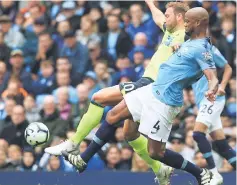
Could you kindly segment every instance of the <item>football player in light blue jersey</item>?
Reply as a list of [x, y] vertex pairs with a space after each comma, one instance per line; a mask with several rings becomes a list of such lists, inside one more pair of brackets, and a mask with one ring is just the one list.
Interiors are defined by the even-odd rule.
[[[148, 137], [148, 147], [149, 156], [155, 160], [159, 160], [167, 165], [177, 169], [182, 169], [194, 175], [200, 185], [211, 185], [212, 173], [206, 169], [202, 169], [186, 160], [179, 154], [165, 148], [171, 129], [173, 120], [180, 111], [183, 101], [183, 97], [182, 93], [184, 88], [194, 83], [201, 78], [204, 73], [209, 82], [206, 94], [207, 99], [213, 102], [218, 88], [218, 81], [216, 76], [215, 65], [212, 57], [210, 45], [206, 37], [206, 32], [209, 21], [209, 17], [208, 12], [203, 8], [199, 7], [188, 10], [185, 16], [185, 29], [190, 35], [191, 39], [182, 45], [179, 51], [174, 54], [168, 59], [166, 63], [161, 65], [158, 77], [155, 83], [140, 88], [125, 95], [123, 100], [111, 110], [108, 113], [106, 117], [106, 124], [112, 125], [124, 119], [133, 119], [135, 122], [140, 120], [139, 131], [140, 132]], [[63, 152], [64, 157], [70, 161], [71, 161], [73, 155]]]
[[236, 171], [236, 152], [229, 146], [222, 128], [222, 124], [220, 116], [223, 109], [225, 105], [225, 88], [232, 75], [232, 70], [230, 66], [222, 55], [217, 48], [216, 49], [213, 45], [212, 49], [213, 53], [213, 58], [217, 68], [224, 68], [224, 72], [223, 77], [218, 89], [216, 100], [214, 103], [208, 101], [204, 95], [208, 88], [208, 81], [204, 75], [199, 81], [192, 85], [195, 96], [195, 101], [198, 106], [199, 110], [194, 129], [193, 136], [194, 140], [197, 142], [200, 152], [202, 153], [208, 164], [208, 167], [213, 174], [215, 178], [213, 178], [212, 183], [218, 185], [223, 184], [223, 177], [219, 174], [215, 165], [211, 150], [211, 146], [205, 135], [208, 132], [212, 138], [217, 149], [219, 154], [227, 160], [232, 166]]
[[152, 85], [152, 89], [154, 96], [162, 102], [168, 105], [175, 106], [182, 106], [183, 102], [183, 89], [188, 86], [194, 83], [203, 76], [203, 70], [205, 74], [205, 69], [215, 68], [215, 63], [213, 62], [213, 58], [211, 53], [211, 46], [209, 42], [209, 38], [203, 38], [201, 39], [189, 40], [185, 42], [181, 45], [180, 49], [171, 56], [167, 62], [161, 64], [157, 79]]

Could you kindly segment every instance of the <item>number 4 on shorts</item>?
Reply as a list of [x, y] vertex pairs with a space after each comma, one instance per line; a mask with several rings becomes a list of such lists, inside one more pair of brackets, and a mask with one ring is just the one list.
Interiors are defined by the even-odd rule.
[[156, 134], [160, 128], [159, 123], [160, 123], [159, 119], [153, 127], [154, 131], [151, 131], [152, 134]]

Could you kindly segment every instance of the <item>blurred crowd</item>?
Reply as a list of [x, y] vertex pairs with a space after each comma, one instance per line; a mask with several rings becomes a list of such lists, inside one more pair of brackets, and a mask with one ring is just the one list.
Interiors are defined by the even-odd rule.
[[[46, 146], [58, 144], [62, 140], [69, 138], [75, 131], [80, 119], [87, 110], [92, 94], [103, 88], [112, 86], [124, 81], [135, 81], [141, 77], [152, 56], [158, 47], [163, 35], [162, 31], [155, 24], [147, 7], [144, 2], [126, 1], [68, 1], [55, 0], [47, 1], [0, 1], [0, 135], [0, 170], [7, 171], [35, 171], [39, 170], [48, 171], [76, 171], [73, 167], [62, 158], [51, 156], [43, 152], [43, 147], [33, 148], [26, 144], [24, 137], [24, 131], [29, 123], [37, 121], [43, 122], [49, 129], [51, 137]], [[204, 1], [183, 1], [193, 7], [202, 6], [210, 13], [210, 25], [209, 32], [213, 43], [225, 57], [233, 69], [233, 77], [229, 82], [226, 94], [227, 101], [222, 116], [224, 131], [230, 145], [236, 150], [236, 23], [236, 3], [232, 1], [220, 1], [216, 2]], [[191, 88], [184, 91], [184, 99], [185, 103], [180, 114], [175, 120], [169, 142], [166, 146], [180, 153], [187, 159], [201, 167], [205, 167], [207, 164], [201, 153], [197, 150], [197, 146], [192, 137], [192, 131], [197, 113], [193, 92]], [[92, 158], [88, 165], [87, 170], [115, 170], [150, 171], [149, 167], [126, 143], [123, 136], [122, 128], [119, 126], [112, 141], [104, 146], [102, 150]], [[214, 156], [218, 169], [222, 172], [232, 171], [231, 166], [215, 152], [215, 147], [213, 147]], [[96, 129], [80, 144], [79, 151], [83, 152], [89, 144]], [[155, 3], [164, 13], [166, 1], [160, 1]], [[219, 70], [219, 78], [223, 71]]]

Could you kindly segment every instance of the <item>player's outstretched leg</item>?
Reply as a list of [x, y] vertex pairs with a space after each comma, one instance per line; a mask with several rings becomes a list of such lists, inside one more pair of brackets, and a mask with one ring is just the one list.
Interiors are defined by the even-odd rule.
[[66, 152], [65, 151], [63, 152], [62, 153], [66, 160], [68, 160], [71, 164], [75, 166], [80, 173], [82, 173], [86, 168], [89, 161], [102, 147], [105, 144], [111, 139], [112, 139], [115, 133], [116, 129], [117, 128], [113, 125], [108, 124], [106, 121], [104, 121], [96, 133], [92, 141], [84, 152], [79, 155]]
[[[212, 181], [211, 181], [213, 185], [219, 185], [223, 184], [223, 178], [219, 172], [218, 171], [216, 167], [212, 153], [212, 149], [210, 144], [206, 137], [205, 131], [206, 132], [208, 128], [212, 128], [212, 126], [208, 126], [200, 121], [200, 119], [198, 116], [199, 121], [195, 124], [193, 135], [194, 140], [197, 142], [199, 150], [203, 155], [203, 156], [206, 160], [208, 165], [208, 169], [213, 173], [213, 177]], [[224, 135], [223, 136], [224, 138]]]
[[55, 146], [46, 148], [44, 152], [54, 155], [61, 155], [61, 152], [64, 151], [71, 153], [78, 150], [78, 146], [81, 142], [90, 132], [93, 129], [100, 123], [103, 115], [104, 110], [104, 106], [110, 105], [114, 105], [122, 99], [122, 95], [120, 91], [118, 86], [113, 86], [115, 87], [106, 88], [101, 90], [93, 95], [92, 100], [87, 111], [82, 118], [77, 128], [77, 130], [74, 136], [68, 140], [65, 141]]
[[[126, 105], [124, 101], [123, 101], [115, 107], [115, 110], [110, 110], [106, 117], [110, 120], [106, 119], [97, 131], [93, 140], [87, 148], [86, 151], [81, 154], [82, 155], [69, 154], [65, 151], [63, 154], [67, 160], [77, 168], [79, 172], [83, 172], [85, 169], [88, 162], [92, 157], [95, 154], [100, 150], [102, 146], [106, 143], [114, 136], [116, 128], [116, 123], [129, 117], [131, 115], [130, 114], [126, 108], [123, 107], [126, 106]], [[117, 113], [119, 114], [117, 116], [116, 112]], [[111, 120], [110, 116], [112, 116]], [[116, 118], [115, 116], [116, 113]]]
[[132, 146], [134, 150], [143, 160], [147, 162], [147, 163], [152, 169], [156, 176], [156, 181], [158, 181], [160, 185], [166, 185], [170, 184], [170, 179], [173, 172], [173, 168], [165, 165], [160, 162], [150, 158], [147, 148], [148, 142], [147, 138], [142, 135], [138, 132], [138, 123], [136, 123], [131, 120], [125, 120], [123, 130], [125, 138], [128, 142], [130, 146]]
[[216, 130], [210, 133], [211, 136], [214, 141], [213, 144], [215, 148], [216, 148], [218, 153], [230, 163], [234, 170], [236, 170], [236, 151], [231, 148], [226, 139], [224, 135], [224, 133], [222, 129], [218, 129], [220, 130]]
[[188, 172], [195, 176], [199, 184], [200, 185], [210, 185], [210, 182], [212, 177], [212, 173], [206, 169], [202, 169], [190, 162], [184, 159], [183, 156], [177, 153], [167, 149], [165, 149], [165, 143], [160, 142], [149, 138], [148, 141], [148, 149], [150, 157], [156, 160], [159, 160], [165, 164], [174, 168], [183, 170]]
[[208, 165], [208, 167], [213, 174], [213, 178], [212, 183], [216, 185], [220, 185], [223, 184], [223, 178], [219, 173], [215, 165], [215, 163], [212, 155], [211, 146], [206, 137], [205, 133], [199, 132], [197, 132], [197, 131], [193, 133], [193, 137], [196, 142], [197, 142], [198, 146], [198, 147], [200, 151], [203, 155], [203, 156], [206, 160]]

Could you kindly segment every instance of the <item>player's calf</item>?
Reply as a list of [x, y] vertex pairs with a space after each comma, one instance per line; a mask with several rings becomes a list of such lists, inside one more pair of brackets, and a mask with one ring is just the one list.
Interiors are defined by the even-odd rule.
[[237, 170], [236, 169], [236, 154], [235, 150], [232, 149], [229, 145], [226, 139], [222, 139], [224, 140], [217, 140], [213, 142], [213, 143], [217, 149], [217, 152], [223, 157], [232, 165], [233, 169]]
[[165, 143], [164, 143], [157, 141], [153, 140], [149, 138], [148, 141], [148, 152], [150, 157], [155, 160], [159, 160], [160, 161], [163, 157], [164, 159], [165, 149]]
[[194, 133], [193, 131], [193, 139], [197, 142], [199, 150], [200, 150], [206, 160], [208, 164], [209, 169], [214, 169], [216, 167], [214, 161], [211, 150], [211, 146], [209, 142], [206, 137], [205, 133], [195, 131]]

